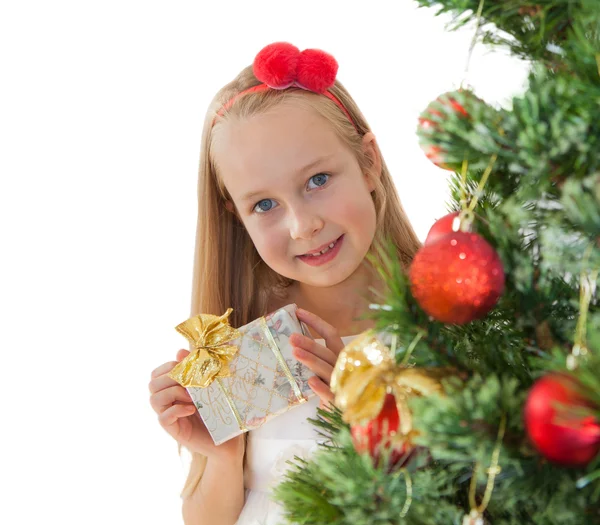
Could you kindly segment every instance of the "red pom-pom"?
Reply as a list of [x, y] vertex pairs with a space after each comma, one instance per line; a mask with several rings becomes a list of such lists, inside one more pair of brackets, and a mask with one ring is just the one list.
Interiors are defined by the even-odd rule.
[[412, 294], [423, 310], [431, 316], [444, 323], [463, 324], [484, 317], [496, 303], [503, 292], [505, 278], [502, 263], [496, 251], [478, 234], [458, 231], [448, 234], [431, 243], [424, 245], [415, 255], [409, 271]]
[[460, 212], [454, 212], [443, 217], [435, 222], [431, 228], [427, 236], [424, 244], [429, 244], [448, 234], [453, 232], [453, 225], [456, 218], [460, 216]]
[[333, 56], [321, 50], [315, 49], [307, 49], [302, 52], [299, 57], [297, 73], [297, 82], [303, 87], [311, 91], [322, 93], [334, 85], [338, 69], [338, 64]]
[[298, 48], [289, 43], [283, 42], [277, 42], [265, 46], [256, 56], [253, 65], [254, 76], [259, 80], [270, 87], [278, 89], [286, 88], [296, 80], [296, 74], [300, 53]]
[[391, 448], [388, 465], [390, 469], [402, 462], [400, 466], [408, 460], [413, 447], [406, 439], [399, 439], [400, 416], [397, 409], [395, 397], [391, 394], [386, 394], [383, 406], [377, 417], [363, 425], [353, 425], [350, 429], [356, 451], [361, 454], [368, 453], [372, 458], [375, 465], [379, 465], [383, 450]]
[[600, 451], [600, 423], [593, 415], [589, 415], [590, 410], [595, 408], [581, 393], [577, 382], [572, 378], [564, 374], [552, 373], [538, 380], [530, 391], [524, 409], [525, 426], [530, 439], [541, 454], [551, 461], [566, 466], [586, 466]]
[[297, 47], [285, 42], [278, 42], [266, 46], [255, 57], [253, 68], [256, 78], [271, 88], [284, 89], [296, 83], [303, 88], [318, 93], [324, 93], [334, 85], [339, 65], [333, 56], [321, 50], [315, 49], [308, 49], [301, 52]]

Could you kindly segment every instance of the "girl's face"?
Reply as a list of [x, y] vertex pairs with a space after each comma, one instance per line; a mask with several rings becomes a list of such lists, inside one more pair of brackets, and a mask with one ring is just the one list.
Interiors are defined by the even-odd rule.
[[[214, 158], [220, 175], [239, 216], [264, 262], [278, 274], [307, 285], [322, 287], [335, 285], [350, 277], [359, 267], [369, 249], [375, 234], [376, 215], [371, 193], [374, 188], [372, 181], [362, 172], [354, 154], [338, 137], [326, 119], [309, 107], [284, 103], [266, 113], [224, 124], [214, 139]], [[375, 151], [373, 134], [368, 134], [362, 142], [368, 154]]]

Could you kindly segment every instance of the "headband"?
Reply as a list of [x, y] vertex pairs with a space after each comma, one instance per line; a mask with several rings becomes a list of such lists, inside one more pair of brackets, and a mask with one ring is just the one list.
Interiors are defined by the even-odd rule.
[[217, 117], [223, 115], [234, 103], [237, 99], [247, 94], [265, 91], [271, 89], [282, 90], [292, 87], [296, 87], [326, 96], [342, 110], [348, 119], [358, 131], [357, 127], [349, 113], [341, 102], [329, 89], [334, 85], [339, 65], [333, 56], [321, 50], [315, 49], [307, 49], [301, 52], [297, 47], [285, 42], [278, 42], [267, 45], [256, 56], [253, 63], [253, 70], [255, 77], [262, 83], [242, 91], [233, 97], [222, 106], [213, 122], [213, 126]]

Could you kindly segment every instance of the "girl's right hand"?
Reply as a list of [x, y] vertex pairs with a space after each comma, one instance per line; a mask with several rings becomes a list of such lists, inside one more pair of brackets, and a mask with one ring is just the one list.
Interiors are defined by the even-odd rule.
[[177, 361], [167, 362], [157, 368], [152, 372], [149, 386], [151, 406], [158, 415], [159, 423], [176, 441], [193, 452], [215, 459], [229, 461], [243, 458], [245, 443], [245, 434], [237, 436], [218, 446], [215, 445], [213, 440], [197, 411], [187, 390], [168, 376], [170, 371], [190, 353], [186, 350], [180, 349], [176, 356]]

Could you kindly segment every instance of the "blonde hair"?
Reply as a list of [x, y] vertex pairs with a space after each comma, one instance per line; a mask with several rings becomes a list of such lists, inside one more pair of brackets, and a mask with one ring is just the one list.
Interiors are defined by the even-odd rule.
[[[262, 261], [248, 234], [236, 215], [225, 207], [230, 197], [219, 176], [212, 152], [213, 138], [220, 125], [233, 117], [246, 118], [266, 111], [285, 101], [306, 104], [328, 120], [337, 134], [355, 153], [362, 170], [366, 173], [372, 165], [362, 149], [362, 138], [370, 129], [363, 115], [349, 94], [338, 80], [330, 90], [344, 106], [353, 120], [353, 124], [338, 106], [327, 97], [296, 88], [249, 93], [238, 98], [230, 108], [215, 120], [217, 114], [227, 102], [244, 90], [260, 84], [254, 75], [251, 67], [247, 67], [237, 77], [218, 92], [208, 109], [203, 129], [198, 185], [198, 215], [194, 262], [191, 316], [201, 313], [220, 315], [230, 306], [234, 309], [230, 319], [232, 325], [239, 327], [265, 314], [270, 295], [289, 286], [291, 281], [277, 274]], [[377, 227], [371, 249], [374, 253], [389, 240], [393, 242], [403, 265], [407, 268], [420, 244], [402, 206], [394, 184], [385, 162], [381, 157], [381, 177], [372, 177], [375, 187], [372, 195], [376, 211]], [[206, 465], [206, 457], [192, 452], [192, 465], [181, 496], [185, 498], [190, 495], [199, 483]]]

